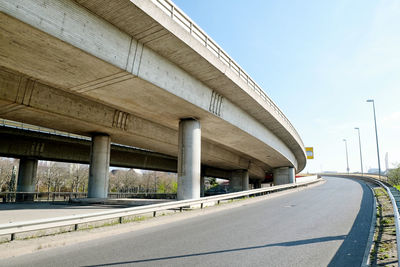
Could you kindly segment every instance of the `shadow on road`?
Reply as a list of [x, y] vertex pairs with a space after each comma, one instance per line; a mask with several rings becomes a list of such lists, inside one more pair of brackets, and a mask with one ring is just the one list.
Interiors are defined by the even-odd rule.
[[347, 237], [344, 234], [339, 236], [334, 236], [317, 238], [293, 241], [271, 244], [256, 246], [247, 247], [231, 249], [198, 253], [171, 256], [155, 258], [128, 261], [109, 263], [94, 265], [89, 265], [84, 267], [103, 266], [111, 266], [116, 265], [131, 264], [149, 262], [159, 261], [166, 260], [181, 258], [186, 258], [190, 257], [210, 255], [217, 254], [234, 252], [266, 248], [269, 247], [284, 246], [288, 247], [308, 244], [326, 242], [338, 240], [343, 240]]
[[[368, 240], [369, 233], [372, 221], [373, 209], [373, 203], [374, 199], [373, 195], [371, 191], [366, 184], [355, 179], [350, 179], [351, 180], [360, 184], [362, 188], [363, 192], [362, 199], [359, 212], [349, 233], [331, 261], [328, 266], [332, 267], [335, 266], [361, 266], [363, 259]], [[348, 179], [350, 178], [337, 178], [340, 179]]]

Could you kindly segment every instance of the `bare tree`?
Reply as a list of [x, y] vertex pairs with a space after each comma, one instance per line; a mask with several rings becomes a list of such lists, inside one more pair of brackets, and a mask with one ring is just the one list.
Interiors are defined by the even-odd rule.
[[74, 192], [78, 192], [81, 187], [84, 190], [86, 184], [87, 184], [89, 172], [89, 168], [87, 165], [77, 164], [70, 164], [70, 175], [71, 191]]
[[8, 191], [9, 189], [9, 184], [11, 180], [13, 172], [13, 168], [14, 169], [15, 173], [18, 165], [18, 160], [14, 159], [4, 158], [0, 158], [0, 191]]

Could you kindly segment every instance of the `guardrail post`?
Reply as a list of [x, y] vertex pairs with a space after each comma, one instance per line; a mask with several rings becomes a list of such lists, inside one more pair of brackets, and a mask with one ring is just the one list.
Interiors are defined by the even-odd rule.
[[11, 241], [15, 240], [15, 233], [12, 233], [10, 239]]

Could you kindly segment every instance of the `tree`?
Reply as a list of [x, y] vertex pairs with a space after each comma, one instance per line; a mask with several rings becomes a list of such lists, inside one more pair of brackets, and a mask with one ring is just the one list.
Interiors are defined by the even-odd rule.
[[0, 158], [0, 191], [8, 191], [9, 183], [10, 183], [12, 176], [13, 170], [14, 168], [16, 172], [16, 167], [18, 164], [17, 160], [14, 160], [6, 158]]
[[390, 184], [395, 185], [400, 185], [400, 165], [398, 165], [398, 167], [389, 171], [388, 176], [388, 180]]
[[70, 164], [70, 175], [69, 182], [71, 186], [71, 191], [74, 192], [79, 192], [79, 190], [83, 188], [83, 190], [85, 189], [85, 185], [87, 184], [89, 172], [89, 168], [87, 165], [77, 164]]

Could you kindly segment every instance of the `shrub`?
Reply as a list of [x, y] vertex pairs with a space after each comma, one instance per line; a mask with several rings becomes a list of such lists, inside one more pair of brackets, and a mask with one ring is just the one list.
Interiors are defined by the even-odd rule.
[[388, 180], [391, 185], [400, 185], [400, 166], [398, 166], [398, 167], [389, 171], [388, 176]]

